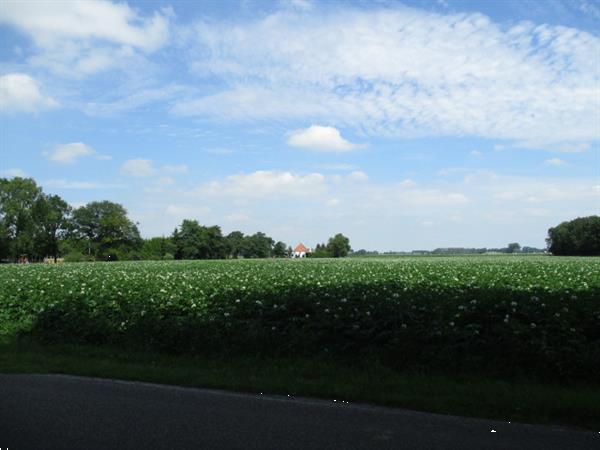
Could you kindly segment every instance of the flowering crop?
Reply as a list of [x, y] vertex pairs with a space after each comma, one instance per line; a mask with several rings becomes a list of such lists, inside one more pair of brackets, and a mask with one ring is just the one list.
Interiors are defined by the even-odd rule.
[[397, 365], [410, 364], [518, 370], [559, 376], [590, 377], [600, 369], [600, 258], [484, 256], [476, 257], [355, 258], [336, 260], [250, 260], [98, 263], [54, 265], [0, 265], [0, 334], [30, 333], [48, 340], [140, 345], [163, 351], [206, 353], [214, 352], [295, 353], [331, 353], [356, 356], [375, 354]]

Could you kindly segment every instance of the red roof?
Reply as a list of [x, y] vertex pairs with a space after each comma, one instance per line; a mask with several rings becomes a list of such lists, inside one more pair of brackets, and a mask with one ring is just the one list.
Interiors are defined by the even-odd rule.
[[300, 243], [295, 247], [294, 252], [304, 253], [308, 253], [310, 250], [301, 243]]

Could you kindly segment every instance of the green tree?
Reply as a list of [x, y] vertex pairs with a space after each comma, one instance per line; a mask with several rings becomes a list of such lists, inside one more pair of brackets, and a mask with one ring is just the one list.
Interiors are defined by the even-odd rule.
[[226, 250], [228, 255], [233, 258], [237, 258], [242, 255], [243, 255], [245, 242], [244, 239], [244, 234], [240, 231], [233, 231], [226, 236], [225, 239]]
[[195, 220], [188, 220], [186, 219], [174, 233], [172, 238], [175, 249], [175, 257], [178, 259], [211, 259], [224, 258], [226, 255], [226, 245], [219, 226], [206, 227], [201, 225]]
[[33, 213], [34, 206], [43, 194], [41, 189], [32, 178], [15, 177], [11, 179], [0, 178], [0, 240], [3, 240], [0, 244], [0, 259], [10, 259], [15, 260], [21, 255], [27, 255], [31, 257], [35, 255], [35, 237], [37, 226]]
[[246, 236], [244, 239], [244, 243], [243, 256], [246, 258], [268, 258], [271, 254], [274, 243], [274, 240], [262, 232], [258, 232], [250, 236]]
[[274, 244], [272, 252], [273, 256], [276, 257], [281, 258], [286, 256], [286, 244], [281, 241], [279, 241]]
[[328, 243], [326, 248], [329, 254], [333, 257], [346, 257], [351, 250], [350, 243], [349, 239], [342, 234], [339, 233], [329, 239]]
[[600, 256], [600, 216], [589, 216], [564, 222], [555, 227], [549, 229], [547, 241], [548, 249], [553, 255], [559, 255]]
[[59, 241], [66, 236], [71, 224], [70, 220], [71, 208], [67, 202], [57, 195], [41, 195], [34, 205], [33, 214], [36, 224], [36, 232], [35, 241], [36, 252], [41, 256], [52, 256], [55, 261], [59, 254]]
[[517, 253], [519, 252], [521, 248], [520, 244], [516, 243], [509, 243], [507, 247], [507, 253]]
[[127, 211], [122, 205], [108, 201], [95, 201], [74, 210], [72, 220], [72, 235], [81, 240], [87, 241], [87, 253], [96, 257], [109, 260], [124, 258], [130, 258], [143, 245], [137, 226], [127, 216]]
[[172, 255], [169, 259], [169, 255], [175, 254], [175, 246], [170, 237], [155, 237], [144, 240], [140, 253], [143, 260], [155, 260], [172, 259]]

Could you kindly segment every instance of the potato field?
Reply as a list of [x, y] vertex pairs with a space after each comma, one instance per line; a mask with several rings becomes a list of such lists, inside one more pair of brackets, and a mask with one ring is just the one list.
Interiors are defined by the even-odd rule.
[[600, 258], [564, 258], [544, 256], [483, 256], [457, 257], [354, 258], [313, 260], [244, 260], [93, 263], [46, 265], [0, 265], [0, 334], [7, 336], [29, 335], [50, 342], [80, 342], [135, 347], [170, 353], [288, 355], [334, 355], [348, 359], [377, 358], [393, 366], [505, 372], [549, 378], [593, 379], [600, 371]]

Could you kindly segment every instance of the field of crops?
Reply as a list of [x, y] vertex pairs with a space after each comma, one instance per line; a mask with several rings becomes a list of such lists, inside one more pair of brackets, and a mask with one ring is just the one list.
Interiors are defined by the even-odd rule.
[[326, 354], [357, 358], [376, 357], [396, 366], [441, 367], [506, 371], [545, 376], [593, 379], [600, 369], [600, 258], [483, 256], [479, 257], [424, 257], [385, 259], [186, 261], [0, 266], [0, 333], [6, 335], [29, 334], [45, 340], [140, 346], [162, 351], [189, 353]]

